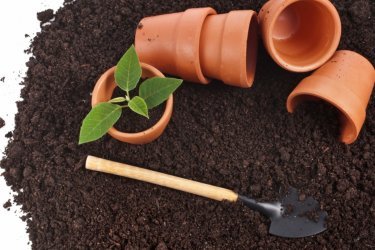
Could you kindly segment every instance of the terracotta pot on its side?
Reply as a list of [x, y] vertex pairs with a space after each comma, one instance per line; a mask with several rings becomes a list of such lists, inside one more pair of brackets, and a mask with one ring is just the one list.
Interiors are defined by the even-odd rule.
[[258, 25], [256, 12], [249, 10], [239, 10], [237, 11], [232, 11], [226, 14], [212, 15], [208, 16], [204, 23], [201, 35], [201, 44], [200, 57], [203, 74], [208, 77], [221, 80], [226, 84], [246, 88], [251, 87], [254, 80], [256, 67], [258, 43]]
[[161, 70], [162, 72], [177, 76], [189, 81], [206, 84], [213, 78], [221, 80], [227, 84], [242, 87], [250, 87], [253, 82], [255, 73], [258, 41], [257, 16], [254, 11], [246, 10], [232, 11], [226, 14], [217, 15], [215, 10], [211, 8], [194, 8], [183, 12], [143, 18], [139, 23], [135, 37], [135, 45], [140, 61], [150, 64]]
[[[144, 144], [149, 143], [153, 141], [159, 137], [164, 131], [170, 120], [172, 114], [173, 108], [173, 95], [170, 95], [166, 103], [165, 110], [160, 120], [152, 127], [144, 131], [136, 133], [126, 133], [119, 131], [113, 127], [109, 129], [108, 133], [114, 138], [121, 141], [133, 144]], [[106, 102], [110, 100], [114, 91], [117, 86], [114, 77], [115, 67], [112, 67], [103, 74], [97, 82], [94, 88], [92, 95], [92, 100], [91, 104], [94, 106], [101, 102]], [[142, 71], [142, 78], [161, 77], [165, 76], [157, 69], [145, 63], [141, 63]]]
[[313, 99], [323, 100], [333, 105], [341, 112], [342, 130], [340, 140], [347, 144], [353, 143], [357, 138], [365, 120], [366, 114], [366, 109], [374, 86], [375, 78], [375, 70], [371, 63], [364, 57], [352, 51], [343, 50], [337, 52], [326, 64], [316, 71], [310, 76], [302, 80], [290, 95], [287, 101], [287, 108], [289, 112], [293, 112], [300, 102], [307, 100]]
[[268, 52], [275, 62], [285, 69], [295, 72], [307, 72], [317, 69], [330, 59], [337, 49], [341, 35], [341, 23], [339, 15], [332, 3], [328, 0], [269, 0], [262, 8], [259, 14], [259, 21], [264, 45]]

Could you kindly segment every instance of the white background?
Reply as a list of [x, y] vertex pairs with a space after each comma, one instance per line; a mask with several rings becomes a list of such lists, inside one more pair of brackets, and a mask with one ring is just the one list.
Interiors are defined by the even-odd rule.
[[[31, 55], [25, 55], [24, 50], [28, 48], [31, 40], [40, 29], [40, 24], [36, 17], [36, 13], [49, 8], [56, 10], [62, 6], [63, 0], [4, 0], [0, 2], [0, 78], [5, 77], [5, 82], [0, 82], [0, 117], [4, 119], [6, 124], [0, 131], [0, 152], [4, 151], [8, 141], [5, 137], [6, 133], [14, 129], [14, 116], [17, 111], [16, 102], [19, 98], [21, 86], [19, 85], [27, 69], [25, 63]], [[8, 186], [6, 186], [4, 178], [0, 175], [0, 249], [13, 249], [22, 250], [31, 248], [26, 230], [26, 223], [19, 218], [21, 215], [20, 208], [13, 204], [10, 211], [4, 209], [3, 204], [10, 199], [12, 202], [13, 194]], [[25, 38], [25, 34], [30, 35], [30, 38]], [[0, 170], [0, 174], [4, 171]]]

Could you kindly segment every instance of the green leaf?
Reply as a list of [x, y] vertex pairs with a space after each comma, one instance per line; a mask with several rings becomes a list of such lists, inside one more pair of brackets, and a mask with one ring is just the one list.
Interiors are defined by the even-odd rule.
[[148, 109], [151, 109], [157, 106], [167, 100], [170, 94], [171, 94], [184, 82], [180, 79], [171, 78], [167, 78], [153, 77], [155, 78], [150, 78], [146, 80], [140, 85], [139, 92], [139, 96], [143, 98], [147, 105]]
[[79, 143], [80, 144], [89, 142], [94, 141], [102, 137], [117, 121], [121, 117], [122, 110], [121, 106], [115, 104], [107, 103], [100, 103], [94, 107], [88, 114], [83, 121], [80, 132]]
[[127, 101], [126, 100], [126, 98], [122, 97], [116, 97], [118, 98], [114, 98], [108, 101], [108, 102], [113, 103], [119, 103]]
[[118, 63], [116, 67], [115, 74], [115, 80], [118, 86], [125, 91], [129, 91], [135, 88], [137, 85], [141, 76], [142, 72], [138, 57], [135, 50], [134, 46], [132, 45], [122, 57]]
[[148, 108], [146, 103], [143, 98], [139, 97], [140, 96], [135, 96], [135, 97], [131, 99], [128, 103], [129, 108], [133, 111], [147, 118], [149, 118], [148, 112]]

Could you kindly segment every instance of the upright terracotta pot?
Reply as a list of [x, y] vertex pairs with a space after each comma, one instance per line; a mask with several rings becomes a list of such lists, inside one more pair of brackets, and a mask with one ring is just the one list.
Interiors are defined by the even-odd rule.
[[[159, 137], [164, 131], [170, 120], [172, 114], [173, 108], [173, 95], [171, 95], [166, 102], [165, 110], [160, 120], [152, 127], [144, 131], [136, 133], [126, 133], [119, 131], [113, 127], [109, 129], [108, 133], [114, 138], [121, 141], [133, 144], [144, 144], [149, 143], [153, 141]], [[97, 82], [94, 88], [92, 95], [92, 100], [91, 104], [94, 106], [101, 102], [106, 102], [110, 100], [114, 91], [117, 86], [115, 82], [114, 75], [115, 67], [112, 67], [103, 74]], [[145, 63], [141, 63], [142, 71], [142, 78], [161, 77], [165, 76], [157, 69]]]
[[302, 80], [290, 95], [287, 101], [287, 108], [289, 112], [293, 112], [298, 104], [306, 100], [313, 99], [323, 100], [335, 106], [341, 112], [342, 129], [340, 140], [347, 144], [353, 143], [357, 138], [365, 120], [366, 114], [366, 108], [370, 99], [375, 80], [375, 73], [374, 68], [370, 62], [362, 56], [352, 51], [343, 50], [335, 53], [333, 57], [326, 64], [316, 71], [310, 76]]
[[330, 59], [338, 47], [341, 35], [341, 23], [339, 15], [332, 3], [328, 0], [270, 0], [264, 5], [259, 14], [259, 19], [263, 41], [266, 49], [275, 62], [285, 69], [295, 72], [307, 72], [318, 68]]
[[135, 45], [140, 61], [153, 65], [165, 73], [178, 76], [189, 81], [207, 84], [211, 78], [222, 80], [227, 84], [242, 87], [251, 87], [254, 78], [257, 53], [257, 14], [253, 11], [233, 11], [226, 14], [217, 15], [215, 10], [211, 8], [194, 8], [183, 12], [143, 18], [139, 23], [135, 37]]

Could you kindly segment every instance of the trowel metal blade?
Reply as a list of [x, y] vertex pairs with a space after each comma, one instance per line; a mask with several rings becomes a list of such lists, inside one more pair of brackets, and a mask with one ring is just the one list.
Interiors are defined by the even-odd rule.
[[[325, 211], [321, 211], [319, 207], [319, 203], [311, 197], [306, 198], [304, 201], [298, 201], [298, 195], [297, 190], [293, 188], [289, 190], [289, 191], [286, 197], [282, 200], [281, 205], [282, 203], [283, 212], [281, 216], [275, 216], [271, 218], [271, 223], [269, 231], [271, 234], [282, 237], [295, 238], [305, 237], [315, 235], [320, 233], [326, 230], [326, 222], [327, 214]], [[306, 213], [313, 213], [313, 218]]]

